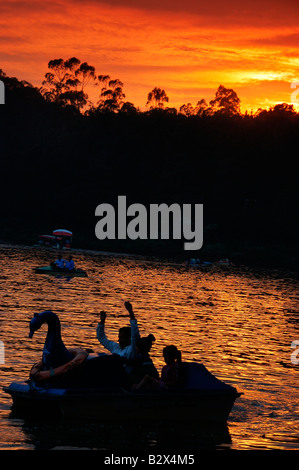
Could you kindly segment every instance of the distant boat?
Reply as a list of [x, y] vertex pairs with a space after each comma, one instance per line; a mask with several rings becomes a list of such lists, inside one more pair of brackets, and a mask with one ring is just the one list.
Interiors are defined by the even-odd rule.
[[84, 277], [88, 277], [87, 272], [79, 268], [77, 268], [71, 271], [66, 270], [62, 269], [56, 269], [51, 266], [47, 266], [45, 267], [39, 267], [35, 268], [35, 273], [40, 274], [44, 274], [57, 276], [69, 276]]
[[38, 246], [42, 247], [53, 248], [66, 249], [70, 249], [72, 241], [73, 235], [74, 234], [70, 231], [65, 229], [57, 229], [52, 232], [52, 235], [45, 234], [39, 235], [38, 240]]
[[230, 259], [224, 258], [226, 259], [222, 259], [217, 262], [200, 261], [200, 260], [191, 259], [187, 262], [187, 266], [193, 268], [215, 268], [219, 267], [224, 268], [228, 268], [232, 266], [232, 263], [228, 260]]
[[54, 230], [52, 233], [53, 236], [64, 237], [72, 238], [73, 234], [71, 231], [63, 229], [56, 229], [58, 230]]
[[62, 241], [63, 240], [62, 237], [61, 237], [50, 235], [43, 234], [38, 237], [38, 246], [44, 246], [48, 248], [57, 248]]
[[220, 266], [225, 267], [229, 267], [233, 264], [228, 260], [230, 259], [225, 258], [227, 259], [222, 259], [218, 261], [217, 265]]
[[192, 259], [188, 261], [188, 266], [194, 268], [209, 268], [214, 265], [213, 264], [212, 262], [196, 260]]
[[57, 229], [52, 232], [53, 237], [54, 236], [57, 237], [61, 237], [62, 241], [63, 239], [62, 248], [66, 249], [70, 249], [72, 241], [73, 234], [71, 231], [64, 229]]

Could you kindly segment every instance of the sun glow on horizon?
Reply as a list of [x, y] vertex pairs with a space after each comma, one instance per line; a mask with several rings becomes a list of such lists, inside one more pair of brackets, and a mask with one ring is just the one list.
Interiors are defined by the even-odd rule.
[[[42, 4], [34, 0], [19, 2], [17, 8], [14, 0], [8, 0], [5, 6], [0, 6], [0, 25], [2, 33], [0, 43], [2, 52], [0, 66], [7, 74], [29, 82], [38, 87], [42, 84], [49, 60], [60, 58], [66, 59], [74, 56], [96, 67], [96, 74], [107, 74], [124, 82], [125, 99], [141, 109], [145, 109], [147, 94], [156, 86], [164, 89], [169, 97], [169, 106], [178, 108], [189, 102], [194, 105], [203, 97], [207, 102], [213, 98], [219, 85], [234, 89], [241, 100], [241, 110], [255, 110], [267, 103], [268, 107], [281, 102], [291, 103], [291, 83], [295, 80], [299, 62], [299, 27], [279, 26], [277, 18], [272, 25], [269, 19], [265, 26], [246, 17], [229, 20], [228, 14], [224, 14], [225, 21], [221, 21], [220, 13], [199, 12], [197, 4], [187, 0], [187, 6], [192, 6], [195, 12], [160, 9], [156, 6], [151, 8], [147, 2], [124, 1], [121, 5], [116, 1], [114, 6], [94, 0], [73, 3], [69, 0], [46, 1]], [[98, 98], [98, 90], [90, 89], [91, 99], [95, 104]]]

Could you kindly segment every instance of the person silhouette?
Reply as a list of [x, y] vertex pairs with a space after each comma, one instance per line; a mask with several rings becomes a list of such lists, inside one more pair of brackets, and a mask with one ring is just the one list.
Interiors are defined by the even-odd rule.
[[118, 342], [113, 341], [108, 339], [105, 333], [105, 323], [107, 315], [105, 311], [101, 311], [100, 316], [101, 320], [98, 324], [96, 332], [97, 338], [104, 348], [105, 348], [113, 354], [116, 354], [127, 359], [134, 359], [136, 355], [136, 340], [140, 338], [140, 335], [138, 326], [132, 306], [130, 302], [125, 302], [125, 307], [129, 313], [130, 323], [130, 327], [123, 327], [119, 329]]

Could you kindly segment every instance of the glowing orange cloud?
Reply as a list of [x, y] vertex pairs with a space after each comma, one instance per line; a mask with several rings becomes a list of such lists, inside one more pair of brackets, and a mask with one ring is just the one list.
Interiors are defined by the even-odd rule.
[[[108, 74], [123, 81], [127, 100], [144, 110], [148, 92], [157, 86], [165, 89], [169, 97], [169, 106], [179, 108], [182, 104], [191, 102], [194, 106], [199, 99], [204, 98], [208, 101], [214, 97], [216, 90], [220, 84], [235, 90], [240, 98], [243, 110], [271, 106], [279, 102], [291, 102], [291, 83], [299, 78], [298, 66], [299, 62], [299, 10], [295, 2], [286, 2], [286, 6], [275, 0], [262, 2], [244, 0], [241, 8], [239, 2], [231, 0], [224, 2], [213, 0], [209, 2], [185, 1], [164, 1], [111, 0], [104, 2], [93, 0], [81, 1], [61, 0], [40, 2], [36, 0], [23, 1], [7, 0], [0, 7], [0, 66], [7, 74], [30, 82], [37, 87], [41, 85], [49, 60], [60, 57], [65, 59], [74, 56], [95, 66], [97, 74]], [[96, 103], [99, 89], [89, 89], [90, 98]]]

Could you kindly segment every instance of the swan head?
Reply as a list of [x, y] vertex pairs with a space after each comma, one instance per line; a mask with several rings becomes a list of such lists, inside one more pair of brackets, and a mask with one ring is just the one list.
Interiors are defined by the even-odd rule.
[[34, 313], [34, 316], [30, 322], [30, 331], [29, 336], [31, 339], [33, 335], [35, 331], [36, 331], [40, 328], [43, 323], [47, 323], [51, 330], [57, 334], [59, 334], [60, 330], [60, 322], [56, 314], [49, 310], [47, 310], [40, 313]]
[[30, 322], [30, 327], [29, 338], [32, 338], [35, 331], [37, 331], [41, 326], [44, 322], [44, 319], [40, 317], [39, 313], [34, 313], [34, 316]]

